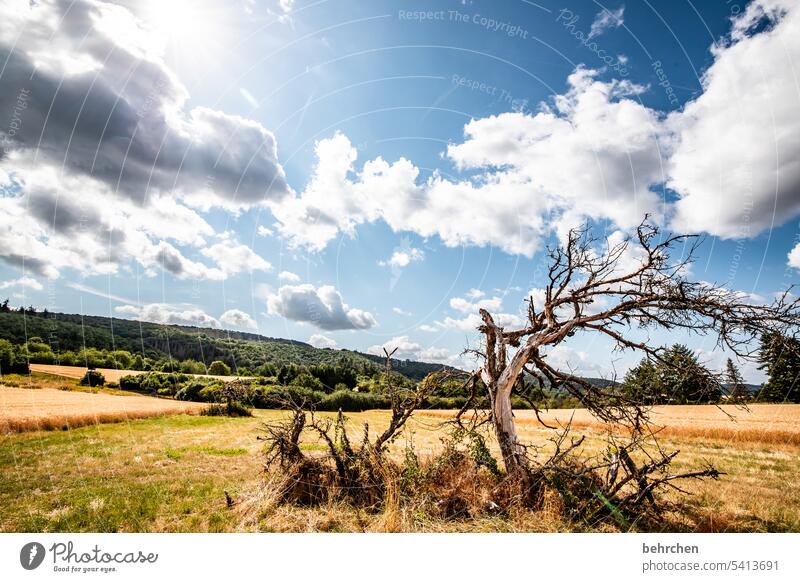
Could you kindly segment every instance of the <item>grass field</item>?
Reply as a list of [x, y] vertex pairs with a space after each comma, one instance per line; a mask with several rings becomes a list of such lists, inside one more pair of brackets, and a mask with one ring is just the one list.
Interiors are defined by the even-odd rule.
[[[279, 411], [256, 411], [256, 417], [236, 419], [185, 415], [162, 416], [110, 424], [98, 424], [68, 431], [34, 432], [0, 435], [0, 531], [493, 531], [560, 531], [572, 527], [547, 512], [520, 511], [507, 517], [445, 522], [405, 511], [392, 519], [337, 504], [312, 509], [292, 506], [273, 507], [254, 518], [237, 509], [227, 509], [224, 490], [237, 499], [251, 498], [263, 480], [263, 460], [258, 436], [261, 422], [287, 414]], [[795, 437], [800, 429], [800, 405], [758, 405], [749, 412], [737, 411], [735, 424], [713, 407], [664, 407], [654, 410], [654, 417], [671, 427], [663, 432], [663, 447], [682, 450], [676, 463], [678, 469], [702, 466], [708, 460], [726, 473], [719, 482], [691, 482], [687, 486], [693, 494], [678, 519], [671, 519], [664, 529], [683, 531], [800, 531], [800, 448]], [[400, 455], [411, 438], [419, 455], [433, 454], [441, 447], [443, 411], [424, 411], [411, 424], [395, 445], [395, 454]], [[575, 411], [574, 425], [578, 433], [587, 434], [588, 451], [598, 450], [605, 427], [593, 422], [583, 411]], [[544, 444], [550, 432], [536, 424], [530, 414], [522, 410], [518, 415], [522, 439]], [[348, 416], [354, 428], [367, 421], [374, 433], [388, 423], [388, 412], [372, 411]], [[556, 411], [549, 419], [567, 421], [571, 411]], [[321, 450], [320, 443], [309, 441], [302, 446], [309, 451]], [[124, 401], [138, 397], [106, 395]]]

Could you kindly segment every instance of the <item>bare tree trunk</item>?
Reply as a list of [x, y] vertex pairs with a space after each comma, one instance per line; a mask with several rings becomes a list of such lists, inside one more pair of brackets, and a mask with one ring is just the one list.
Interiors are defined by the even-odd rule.
[[521, 449], [514, 422], [511, 401], [511, 390], [500, 389], [495, 394], [492, 404], [493, 424], [507, 473], [511, 476], [520, 476], [526, 472], [527, 465], [524, 453]]

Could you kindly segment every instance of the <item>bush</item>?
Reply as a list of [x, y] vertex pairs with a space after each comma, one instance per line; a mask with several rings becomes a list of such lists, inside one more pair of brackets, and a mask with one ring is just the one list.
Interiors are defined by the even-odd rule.
[[79, 384], [92, 387], [101, 386], [105, 385], [105, 379], [102, 373], [96, 370], [88, 370], [81, 379]]
[[231, 368], [221, 361], [217, 360], [212, 362], [208, 369], [208, 374], [218, 376], [231, 376]]
[[352, 392], [351, 390], [343, 390], [334, 392], [324, 397], [317, 405], [317, 410], [324, 411], [336, 411], [341, 410], [345, 412], [359, 412], [372, 409], [386, 408], [390, 408], [391, 405], [387, 397], [377, 394]]
[[307, 373], [302, 373], [292, 380], [290, 384], [292, 386], [296, 386], [309, 389], [311, 390], [324, 391], [324, 385], [319, 379]]
[[301, 404], [307, 407], [314, 407], [327, 396], [324, 392], [316, 391], [301, 387], [295, 386], [268, 386], [263, 388], [259, 387], [255, 388], [251, 393], [248, 398], [249, 403], [258, 408], [281, 409], [287, 408], [287, 402], [293, 402], [297, 404]]
[[0, 339], [0, 375], [5, 375], [13, 373], [24, 374], [28, 374], [29, 372], [27, 359], [22, 355], [22, 346], [15, 346], [9, 341], [4, 339]]
[[216, 403], [211, 405], [200, 413], [201, 415], [208, 416], [250, 417], [253, 416], [250, 408], [239, 402], [234, 401], [228, 404], [220, 404]]

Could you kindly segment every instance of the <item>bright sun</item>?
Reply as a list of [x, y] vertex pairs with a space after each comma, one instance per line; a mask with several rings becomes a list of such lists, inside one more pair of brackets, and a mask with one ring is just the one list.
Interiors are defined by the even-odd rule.
[[193, 60], [199, 64], [218, 55], [228, 28], [228, 20], [224, 2], [209, 0], [145, 0], [140, 15], [146, 27], [155, 34], [159, 42], [164, 48], [167, 56], [181, 61]]

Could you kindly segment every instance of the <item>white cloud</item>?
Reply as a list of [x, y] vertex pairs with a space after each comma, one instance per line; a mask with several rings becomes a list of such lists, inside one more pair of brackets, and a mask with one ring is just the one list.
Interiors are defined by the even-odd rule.
[[27, 276], [24, 276], [17, 279], [0, 282], [0, 289], [4, 289], [20, 287], [36, 290], [42, 290], [43, 288], [42, 284], [35, 279]]
[[[626, 231], [638, 224], [646, 213], [669, 220], [675, 231], [706, 232], [724, 237], [753, 236], [800, 213], [800, 117], [797, 112], [798, 89], [790, 72], [800, 59], [800, 7], [792, 0], [758, 0], [750, 3], [743, 15], [733, 20], [731, 37], [713, 49], [714, 61], [704, 75], [704, 93], [667, 117], [641, 104], [638, 96], [652, 89], [624, 80], [600, 81], [598, 72], [579, 67], [568, 78], [568, 91], [540, 105], [536, 113], [512, 112], [472, 120], [464, 127], [464, 141], [448, 146], [446, 154], [459, 170], [472, 172], [469, 178], [447, 179], [436, 173], [420, 184], [418, 168], [403, 158], [391, 164], [378, 157], [356, 169], [356, 150], [341, 133], [317, 144], [318, 163], [314, 177], [301, 195], [274, 206], [280, 230], [294, 245], [319, 250], [341, 233], [352, 235], [359, 224], [383, 219], [394, 231], [413, 232], [423, 237], [438, 236], [446, 246], [491, 245], [513, 254], [533, 255], [552, 232], [562, 235], [587, 219], [609, 221], [615, 229]], [[595, 31], [622, 24], [623, 8], [600, 13]], [[655, 192], [666, 184], [681, 195], [677, 202], [665, 201]], [[773, 27], [759, 27], [765, 19], [772, 19]]]
[[403, 310], [402, 308], [398, 307], [393, 307], [392, 310], [394, 313], [403, 316], [411, 316], [412, 314], [411, 312]]
[[271, 264], [262, 258], [246, 245], [240, 244], [231, 239], [227, 236], [223, 236], [223, 240], [201, 251], [203, 255], [214, 260], [218, 267], [226, 276], [233, 275], [243, 272], [264, 271], [268, 271], [272, 269]]
[[590, 32], [588, 36], [589, 39], [601, 35], [606, 31], [613, 28], [617, 28], [623, 25], [624, 21], [624, 12], [625, 8], [624, 5], [615, 10], [610, 10], [603, 8], [596, 16], [591, 26]]
[[202, 309], [195, 307], [181, 307], [163, 303], [153, 303], [139, 307], [131, 305], [116, 306], [115, 312], [121, 315], [126, 315], [142, 321], [165, 324], [205, 327], [219, 327], [219, 321], [206, 313]]
[[587, 352], [578, 350], [564, 344], [560, 344], [553, 347], [547, 351], [546, 355], [548, 363], [557, 369], [574, 374], [579, 375], [602, 377], [607, 377], [611, 370], [606, 370], [591, 357]]
[[[21, 0], [10, 0], [0, 5], [0, 53], [7, 54], [0, 91], [0, 102], [24, 112], [13, 135], [2, 134], [5, 146], [0, 154], [0, 257], [9, 263], [49, 277], [57, 277], [65, 267], [92, 274], [115, 273], [120, 264], [133, 258], [150, 263], [164, 242], [201, 247], [214, 229], [188, 205], [237, 209], [278, 200], [291, 193], [277, 158], [274, 136], [257, 122], [201, 107], [188, 108], [189, 93], [161, 58], [162, 45], [127, 7], [94, 0], [59, 0], [31, 3]], [[197, 271], [192, 276], [219, 278], [220, 270], [186, 264], [183, 271]], [[171, 245], [171, 257], [181, 252]], [[27, 42], [16, 42], [21, 33]]]
[[280, 232], [294, 245], [320, 251], [341, 232], [352, 236], [357, 225], [382, 219], [394, 230], [414, 232], [423, 237], [438, 235], [446, 246], [493, 245], [510, 253], [531, 255], [541, 247], [541, 239], [553, 231], [563, 233], [586, 218], [609, 219], [622, 229], [638, 224], [645, 213], [659, 210], [658, 198], [649, 188], [663, 180], [658, 115], [631, 98], [646, 90], [627, 81], [598, 82], [595, 72], [579, 68], [569, 78], [570, 89], [534, 115], [514, 112], [471, 121], [465, 127], [465, 142], [448, 147], [447, 154], [460, 170], [477, 171], [472, 178], [453, 182], [436, 173], [423, 184], [416, 183], [420, 170], [403, 158], [391, 165], [380, 158], [365, 163], [360, 173], [355, 173], [356, 150], [342, 133], [316, 143], [318, 163], [312, 180], [300, 195], [273, 206]]
[[[715, 59], [703, 77], [703, 94], [669, 118], [668, 123], [676, 135], [675, 151], [670, 161], [670, 186], [682, 196], [675, 206], [676, 214], [672, 224], [675, 230], [695, 232], [704, 231], [726, 238], [753, 237], [763, 230], [784, 223], [800, 213], [800, 113], [798, 106], [800, 96], [796, 76], [792, 72], [800, 61], [800, 5], [793, 0], [757, 0], [750, 3], [740, 17], [734, 20], [731, 39], [712, 49]], [[752, 35], [754, 27], [770, 18], [774, 27]]]
[[788, 265], [793, 268], [800, 269], [800, 243], [798, 243], [792, 250], [788, 255]]
[[271, 236], [274, 234], [272, 230], [265, 226], [261, 225], [260, 224], [257, 228], [257, 232], [258, 236], [265, 237]]
[[294, 282], [298, 282], [302, 279], [300, 276], [292, 272], [286, 271], [282, 271], [279, 275], [279, 279], [283, 281]]
[[351, 307], [344, 303], [340, 294], [333, 286], [322, 286], [317, 289], [312, 285], [308, 284], [293, 286], [282, 286], [276, 293], [271, 295], [267, 301], [268, 312], [295, 321], [309, 323], [323, 330], [368, 329], [378, 324], [375, 319], [369, 312]]
[[[0, 102], [15, 103], [21, 88], [30, 87], [24, 122], [13, 137], [11, 146], [17, 159], [28, 159], [35, 154], [37, 163], [53, 165], [75, 175], [103, 182], [121, 193], [141, 201], [143, 184], [153, 192], [204, 200], [207, 205], [246, 207], [289, 194], [284, 172], [277, 160], [275, 137], [255, 121], [203, 107], [186, 108], [190, 94], [164, 62], [159, 51], [164, 50], [150, 29], [125, 7], [95, 0], [57, 0], [32, 4], [23, 0], [12, 0], [2, 3], [0, 45], [9, 56], [5, 64]], [[16, 43], [19, 34], [24, 34], [26, 43]]]
[[427, 324], [423, 324], [418, 326], [418, 330], [431, 333], [434, 332], [438, 332], [439, 328]]
[[456, 361], [456, 357], [450, 354], [446, 348], [441, 348], [431, 347], [423, 348], [421, 344], [413, 341], [407, 336], [396, 336], [382, 344], [370, 346], [366, 352], [375, 355], [385, 356], [384, 349], [390, 353], [395, 350], [393, 357], [402, 360], [406, 359], [434, 363], [439, 363], [451, 365]]
[[405, 250], [400, 250], [394, 251], [390, 258], [385, 261], [379, 261], [379, 266], [387, 266], [398, 269], [401, 269], [407, 266], [412, 262], [417, 262], [424, 259], [424, 252], [419, 249], [413, 248]]
[[[460, 319], [447, 316], [442, 322], [436, 322], [441, 326], [446, 328], [459, 330], [460, 331], [477, 333], [477, 329], [483, 323], [480, 317], [477, 313], [471, 313]], [[523, 326], [525, 321], [521, 316], [509, 313], [492, 313], [492, 317], [498, 326], [510, 328]]]
[[220, 269], [206, 266], [202, 263], [188, 259], [181, 252], [171, 244], [162, 241], [156, 245], [144, 245], [137, 257], [138, 261], [150, 271], [146, 274], [154, 275], [156, 269], [163, 269], [179, 279], [193, 279], [222, 280], [226, 278], [226, 272]]
[[220, 322], [236, 328], [242, 328], [257, 329], [257, 322], [248, 314], [238, 309], [231, 309], [224, 312], [219, 319]]
[[460, 297], [454, 297], [450, 299], [449, 304], [452, 308], [465, 313], [477, 313], [479, 309], [485, 309], [491, 312], [496, 311], [502, 308], [502, 298], [496, 296], [489, 299], [484, 299], [472, 302]]
[[478, 299], [484, 296], [485, 294], [484, 292], [478, 289], [474, 288], [472, 288], [465, 294], [471, 299]]
[[337, 347], [337, 342], [333, 339], [321, 334], [314, 334], [309, 337], [308, 343], [314, 347], [319, 348], [328, 348], [333, 349]]

